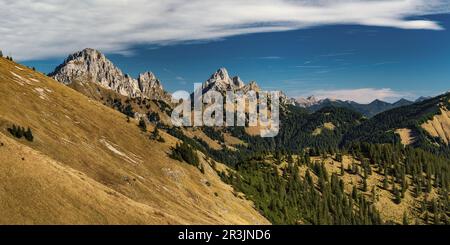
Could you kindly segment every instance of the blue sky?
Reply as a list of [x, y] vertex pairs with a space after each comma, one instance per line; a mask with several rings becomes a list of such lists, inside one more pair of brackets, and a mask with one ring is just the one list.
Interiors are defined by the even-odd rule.
[[[441, 31], [429, 30], [408, 30], [392, 28], [349, 25], [340, 25], [324, 26], [301, 30], [243, 35], [207, 42], [198, 42], [164, 46], [146, 45], [132, 47], [127, 55], [106, 54], [119, 68], [135, 77], [141, 72], [151, 70], [160, 78], [168, 91], [183, 90], [192, 90], [193, 82], [203, 82], [216, 70], [221, 67], [226, 67], [230, 74], [240, 76], [246, 83], [254, 79], [262, 87], [269, 90], [283, 90], [290, 96], [295, 97], [316, 94], [325, 96], [337, 90], [343, 90], [342, 98], [347, 90], [351, 98], [353, 89], [371, 88], [381, 93], [382, 99], [393, 101], [401, 97], [412, 99], [422, 95], [433, 95], [450, 90], [450, 15], [434, 15], [426, 18], [438, 21], [446, 29]], [[23, 62], [28, 65], [35, 66], [41, 71], [49, 72], [65, 58], [60, 58], [37, 61]]]
[[49, 0], [0, 1], [0, 8], [12, 10], [3, 14], [0, 26], [0, 47], [6, 55], [12, 55], [16, 60], [45, 72], [49, 72], [69, 54], [87, 47], [98, 49], [104, 53], [123, 71], [136, 77], [138, 73], [149, 70], [154, 72], [169, 92], [182, 89], [191, 91], [193, 82], [204, 82], [217, 68], [226, 67], [231, 75], [238, 75], [246, 82], [256, 80], [265, 90], [282, 90], [292, 97], [312, 95], [342, 99], [348, 99], [365, 103], [377, 98], [392, 102], [402, 97], [413, 99], [422, 95], [434, 95], [447, 91], [450, 78], [450, 2], [446, 0], [342, 0], [338, 1], [324, 0], [313, 1], [305, 0], [225, 0], [218, 2], [206, 0], [185, 1], [181, 0], [136, 0], [82, 1], [70, 0], [60, 3]]

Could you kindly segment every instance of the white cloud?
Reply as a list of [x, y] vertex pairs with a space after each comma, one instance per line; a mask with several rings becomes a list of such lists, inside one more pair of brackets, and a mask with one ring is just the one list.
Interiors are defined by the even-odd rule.
[[178, 42], [212, 40], [241, 34], [290, 30], [329, 24], [357, 24], [375, 26], [383, 26], [407, 29], [418, 29], [441, 30], [441, 26], [434, 21], [419, 19], [412, 20], [407, 17], [442, 12], [450, 12], [450, 3], [446, 0], [364, 0], [341, 0], [337, 1], [327, 0], [312, 1], [308, 0], [223, 0], [219, 1], [201, 0], [95, 0], [88, 1], [72, 0], [61, 1], [52, 0], [0, 0], [0, 7], [2, 11], [0, 27], [0, 48], [20, 60], [64, 56], [74, 51], [88, 47], [96, 48], [103, 51], [127, 54], [130, 46], [136, 44], [169, 44]]
[[414, 97], [411, 93], [405, 92], [395, 91], [389, 88], [383, 88], [379, 89], [375, 88], [361, 88], [359, 89], [351, 89], [329, 90], [316, 90], [311, 92], [316, 98], [321, 99], [327, 98], [332, 99], [345, 100], [349, 100], [365, 104], [369, 103], [376, 99], [385, 101], [392, 102], [396, 101], [402, 98], [410, 98]]

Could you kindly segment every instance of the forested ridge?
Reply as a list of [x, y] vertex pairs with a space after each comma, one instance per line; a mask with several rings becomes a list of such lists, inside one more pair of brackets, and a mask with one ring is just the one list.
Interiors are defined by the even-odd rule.
[[377, 115], [352, 129], [345, 134], [342, 141], [342, 144], [347, 145], [353, 142], [388, 143], [400, 143], [400, 138], [394, 131], [395, 129], [402, 128], [410, 128], [415, 136], [414, 146], [422, 148], [435, 153], [446, 153], [450, 158], [448, 146], [447, 148], [439, 138], [434, 138], [427, 134], [420, 125], [429, 120], [435, 115], [439, 114], [442, 107], [449, 109], [450, 107], [449, 98], [450, 100], [450, 94], [447, 93], [443, 95], [410, 105], [393, 109]]
[[[236, 146], [237, 150], [225, 148], [218, 150], [211, 149], [206, 142], [198, 138], [187, 138], [179, 129], [169, 129], [169, 133], [189, 143], [195, 148], [207, 154], [217, 161], [224, 163], [236, 171], [228, 174], [220, 172], [222, 178], [255, 203], [256, 208], [274, 224], [378, 224], [387, 223], [448, 224], [450, 211], [448, 193], [450, 182], [449, 170], [450, 160], [446, 153], [448, 146], [434, 139], [441, 144], [437, 146], [430, 143], [433, 139], [419, 126], [439, 113], [440, 105], [448, 106], [448, 93], [419, 103], [390, 110], [368, 119], [358, 113], [345, 108], [327, 107], [311, 114], [302, 108], [290, 107], [281, 111], [281, 127], [279, 135], [273, 138], [263, 138], [247, 134], [244, 127], [219, 128], [200, 128], [212, 139], [223, 142], [223, 133], [227, 132], [248, 144]], [[400, 222], [396, 220], [382, 219], [376, 205], [379, 189], [396, 205], [401, 205], [406, 197], [414, 199], [417, 205], [413, 208], [406, 208]], [[407, 146], [402, 145], [394, 129], [404, 127], [412, 128], [417, 138], [414, 144]], [[332, 158], [341, 168], [340, 173], [328, 172], [322, 159]], [[358, 176], [362, 181], [353, 184], [352, 191], [345, 191], [343, 180], [346, 176]], [[383, 177], [375, 184], [368, 184], [368, 180], [374, 175]], [[342, 156], [349, 156], [355, 161], [345, 165]], [[325, 128], [325, 124], [333, 125], [333, 128]], [[300, 174], [299, 169], [304, 169]]]

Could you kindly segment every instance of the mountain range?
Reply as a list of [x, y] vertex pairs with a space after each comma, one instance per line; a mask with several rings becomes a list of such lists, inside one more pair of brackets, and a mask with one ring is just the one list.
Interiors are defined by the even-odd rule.
[[139, 97], [153, 99], [160, 99], [167, 98], [168, 94], [164, 90], [159, 78], [158, 80], [153, 73], [148, 71], [140, 74], [136, 80], [127, 74], [125, 74], [101, 53], [99, 51], [88, 48], [70, 55], [69, 55], [66, 60], [53, 71], [49, 76], [62, 83], [67, 85], [73, 83], [74, 81], [89, 82], [93, 82], [105, 88], [110, 89], [122, 95], [134, 98]]
[[[280, 133], [274, 138], [260, 138], [253, 127], [173, 127], [169, 120], [174, 106], [158, 78], [152, 72], [145, 72], [135, 79], [125, 74], [102, 54], [94, 49], [86, 49], [71, 55], [47, 76], [8, 59], [0, 58], [0, 198], [0, 223], [7, 224], [329, 224], [449, 224], [448, 193], [450, 185], [450, 93], [414, 101], [401, 100], [392, 104], [377, 100], [367, 105], [346, 101], [311, 98], [294, 100], [283, 94], [280, 112]], [[201, 87], [205, 91], [236, 91], [261, 90], [256, 82], [246, 83], [236, 76], [232, 77], [224, 67], [212, 74]]]
[[[382, 101], [377, 99], [368, 104], [362, 104], [352, 101], [335, 100], [327, 98], [318, 100], [313, 96], [305, 98], [300, 98], [296, 100], [296, 105], [300, 107], [305, 108], [313, 112], [325, 107], [331, 106], [348, 108], [359, 112], [367, 117], [371, 117], [382, 112], [398, 107], [410, 105], [414, 103], [414, 102], [404, 99], [400, 99], [399, 101], [392, 103]], [[416, 102], [427, 98], [419, 98]]]
[[[76, 53], [69, 55], [65, 61], [49, 74], [52, 78], [65, 84], [70, 84], [76, 81], [93, 82], [105, 88], [110, 89], [122, 95], [134, 98], [138, 97], [161, 100], [170, 101], [170, 95], [164, 90], [161, 82], [153, 73], [148, 71], [140, 74], [137, 79], [135, 79], [124, 73], [118, 68], [100, 52], [96, 50], [88, 48]], [[287, 97], [281, 90], [281, 100], [282, 104], [290, 104], [305, 108], [313, 112], [328, 106], [343, 107], [357, 111], [368, 117], [371, 117], [379, 113], [398, 107], [413, 104], [413, 102], [405, 99], [392, 103], [376, 100], [368, 104], [362, 104], [352, 101], [335, 100], [327, 98], [318, 100], [313, 96], [295, 99]], [[231, 77], [226, 68], [220, 68], [215, 72], [202, 84], [203, 94], [211, 89], [225, 94], [227, 90], [248, 92], [251, 89], [258, 92], [262, 90], [254, 80], [246, 84], [237, 76]], [[427, 99], [426, 97], [420, 97], [416, 102]]]

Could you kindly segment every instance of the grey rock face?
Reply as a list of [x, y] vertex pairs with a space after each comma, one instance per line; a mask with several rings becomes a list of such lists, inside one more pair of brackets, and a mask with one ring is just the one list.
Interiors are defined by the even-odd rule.
[[314, 96], [310, 96], [306, 98], [298, 98], [296, 101], [297, 106], [304, 108], [308, 108], [309, 107], [317, 104], [320, 103], [320, 100], [317, 100]]
[[69, 84], [74, 81], [85, 82], [94, 82], [105, 88], [113, 90], [122, 95], [133, 98], [138, 97], [153, 99], [161, 99], [166, 95], [160, 82], [151, 72], [147, 72], [140, 75], [138, 79], [135, 79], [124, 73], [119, 69], [101, 53], [97, 50], [88, 48], [68, 56], [64, 63], [57, 67], [54, 72], [50, 73], [49, 76], [62, 83]]
[[[258, 84], [254, 81], [252, 81], [247, 84], [244, 83], [240, 78], [236, 76], [231, 78], [228, 73], [228, 71], [224, 68], [219, 68], [202, 86], [203, 90], [203, 94], [211, 90], [220, 92], [220, 93], [224, 94], [228, 91], [241, 91], [245, 94], [249, 91], [254, 91], [258, 93], [262, 91]], [[280, 94], [280, 101], [281, 105], [295, 105], [295, 100], [288, 97], [282, 92]]]
[[227, 90], [236, 91], [241, 89], [245, 86], [244, 85], [243, 81], [238, 77], [237, 76], [232, 78], [228, 75], [228, 71], [224, 68], [221, 68], [215, 72], [203, 85], [203, 91], [205, 92], [210, 90], [214, 90], [222, 93], [226, 93]]
[[244, 93], [248, 93], [246, 92], [251, 91], [260, 92], [261, 90], [259, 86], [255, 81], [251, 81], [251, 82], [247, 84], [244, 86], [243, 86], [242, 90]]
[[162, 85], [159, 79], [157, 79], [155, 75], [151, 72], [146, 72], [139, 75], [138, 79], [137, 79], [140, 91], [141, 91], [142, 97], [155, 99], [162, 100], [166, 99], [167, 95], [167, 94], [164, 90]]

